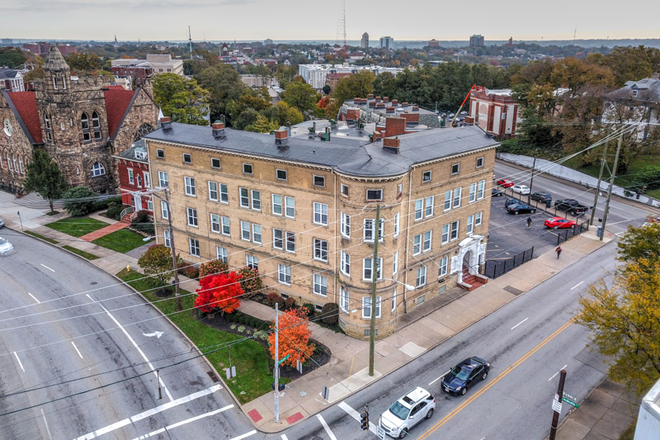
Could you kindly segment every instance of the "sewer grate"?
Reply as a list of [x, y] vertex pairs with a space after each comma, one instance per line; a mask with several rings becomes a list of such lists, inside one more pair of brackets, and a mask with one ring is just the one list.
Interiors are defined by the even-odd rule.
[[220, 382], [219, 381], [219, 379], [215, 373], [211, 371], [208, 371], [207, 373], [214, 383]]
[[507, 286], [502, 290], [504, 290], [517, 296], [518, 295], [519, 295], [524, 292], [511, 286]]

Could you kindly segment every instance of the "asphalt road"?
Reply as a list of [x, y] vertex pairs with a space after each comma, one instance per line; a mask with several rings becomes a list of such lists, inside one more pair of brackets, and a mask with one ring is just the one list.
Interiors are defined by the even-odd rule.
[[[578, 308], [577, 301], [588, 286], [615, 268], [615, 246], [611, 243], [583, 259], [414, 361], [381, 380], [377, 384], [354, 395], [319, 414], [334, 437], [330, 436], [319, 418], [312, 418], [286, 432], [288, 439], [361, 439], [376, 438], [376, 434], [360, 431], [358, 421], [351, 416], [351, 410], [360, 411], [366, 403], [370, 406], [370, 421], [377, 424], [378, 416], [398, 398], [418, 385], [427, 389], [438, 399], [435, 416], [415, 427], [407, 438], [418, 439], [480, 439], [484, 440], [515, 439], [543, 439], [549, 432], [552, 415], [551, 403], [559, 380], [558, 372], [563, 368], [568, 372], [565, 390], [579, 399], [584, 398], [607, 373], [600, 356], [586, 348], [590, 334], [584, 327], [569, 323]], [[493, 367], [487, 380], [478, 384], [464, 396], [456, 397], [448, 395], [441, 390], [439, 378], [455, 364], [473, 354], [490, 360]], [[568, 413], [568, 406], [564, 404], [562, 418]]]
[[127, 438], [211, 438], [230, 439], [245, 436], [253, 431], [252, 426], [220, 383], [210, 379], [208, 366], [172, 325], [138, 295], [112, 277], [76, 257], [31, 238], [7, 230], [2, 233], [10, 239], [16, 249], [13, 253], [0, 258], [0, 427], [0, 439]]

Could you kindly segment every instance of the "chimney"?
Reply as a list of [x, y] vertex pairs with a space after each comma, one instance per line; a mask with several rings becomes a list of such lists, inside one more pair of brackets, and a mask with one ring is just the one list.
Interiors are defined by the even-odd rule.
[[288, 134], [287, 129], [277, 129], [279, 130], [275, 130], [275, 143], [279, 145], [284, 144], [286, 141], [288, 136], [286, 135]]
[[383, 109], [381, 108], [385, 108], [386, 104], [382, 102], [377, 102], [376, 104], [376, 108]]
[[164, 131], [170, 131], [172, 127], [171, 126], [171, 119], [168, 117], [163, 117], [160, 119], [161, 127], [163, 130]]
[[387, 137], [383, 139], [383, 150], [391, 152], [397, 154], [399, 153], [400, 140], [397, 135], [397, 137]]
[[374, 98], [374, 94], [372, 93], [370, 94], [368, 94], [368, 99], [372, 99]]
[[468, 116], [466, 116], [464, 121], [465, 121], [466, 124], [474, 124], [474, 117]]
[[370, 101], [369, 100], [368, 105], [370, 108], [374, 108], [376, 106], [376, 102], [372, 100], [373, 101]]
[[225, 137], [225, 124], [222, 122], [217, 121], [212, 124], [212, 133], [214, 138], [217, 139], [221, 139]]
[[372, 139], [373, 142], [377, 142], [383, 138], [383, 133], [377, 130], [373, 132]]
[[419, 113], [410, 113], [406, 112], [400, 115], [406, 120], [406, 124], [409, 125], [418, 125], [419, 123]]
[[394, 113], [395, 110], [393, 106], [390, 106], [386, 107], [386, 113]]
[[412, 111], [414, 112], [418, 112], [419, 110], [419, 106], [415, 105], [413, 106], [412, 107]]
[[384, 98], [383, 96], [383, 101], [387, 103], [388, 101], [389, 103], [389, 97], [385, 96]]
[[397, 99], [393, 99], [392, 101], [392, 105], [395, 106], [399, 105], [398, 104], [398, 100]]
[[404, 101], [404, 102], [401, 103], [401, 106], [404, 107], [408, 106], [408, 103]]
[[386, 120], [385, 133], [385, 137], [399, 136], [405, 134], [406, 123], [406, 119], [401, 117], [387, 117]]

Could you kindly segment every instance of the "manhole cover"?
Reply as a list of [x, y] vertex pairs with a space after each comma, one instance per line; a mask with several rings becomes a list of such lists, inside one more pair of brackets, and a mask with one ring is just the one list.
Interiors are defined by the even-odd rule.
[[89, 284], [93, 285], [97, 285], [99, 283], [97, 282], [92, 282]]

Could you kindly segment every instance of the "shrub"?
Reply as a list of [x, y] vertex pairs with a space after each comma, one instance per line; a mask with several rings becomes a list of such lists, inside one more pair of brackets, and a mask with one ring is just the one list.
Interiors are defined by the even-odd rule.
[[296, 306], [296, 302], [295, 299], [291, 298], [286, 298], [288, 299], [284, 300], [284, 308], [285, 310], [289, 310], [295, 307]]
[[284, 298], [278, 296], [278, 297], [275, 302], [278, 304], [278, 309], [280, 310], [284, 310], [285, 302]]
[[267, 297], [267, 301], [268, 305], [273, 306], [274, 306], [276, 302], [279, 302], [278, 299], [282, 299], [281, 298], [278, 293], [274, 292], [270, 292]]
[[138, 211], [135, 217], [131, 222], [131, 226], [135, 229], [139, 231], [148, 233], [152, 234], [155, 230], [153, 222], [148, 212], [144, 210], [140, 210], [142, 211]]
[[655, 189], [660, 187], [660, 166], [648, 165], [640, 170], [633, 176], [633, 180], [634, 184], [638, 186], [640, 190], [646, 185], [646, 189]]
[[116, 220], [120, 220], [120, 215], [124, 208], [125, 207], [121, 204], [110, 204], [106, 213], [108, 217]]
[[338, 321], [339, 306], [335, 303], [326, 303], [323, 307], [322, 311], [323, 321], [325, 324], [332, 325], [337, 325]]
[[167, 283], [173, 276], [172, 265], [172, 253], [171, 249], [162, 245], [151, 245], [138, 261], [138, 264], [143, 270], [146, 275], [152, 275], [157, 279], [163, 283]]
[[249, 325], [252, 327], [256, 328], [257, 326], [257, 320], [255, 318], [251, 318], [249, 321]]
[[313, 315], [315, 311], [315, 307], [313, 304], [309, 303], [306, 303], [302, 305], [302, 307], [305, 311], [308, 317], [314, 316]]
[[229, 314], [225, 314], [224, 317], [227, 322], [234, 322], [235, 314], [233, 313], [227, 313]]
[[113, 198], [108, 198], [94, 202], [92, 208], [92, 212], [100, 211], [101, 210], [110, 208], [111, 206], [122, 205], [122, 201], [121, 197], [111, 197]]
[[63, 197], [64, 201], [64, 207], [69, 214], [73, 216], [85, 216], [91, 212], [94, 204], [99, 195], [88, 187], [84, 186], [76, 187], [67, 190]]
[[220, 273], [224, 272], [228, 270], [228, 265], [220, 260], [213, 260], [206, 263], [201, 264], [199, 271], [199, 277], [202, 278], [206, 276]]
[[238, 274], [241, 275], [241, 286], [245, 294], [245, 299], [250, 298], [254, 294], [258, 292], [262, 289], [262, 281], [260, 277], [257, 269], [252, 269], [246, 266], [238, 271]]
[[199, 276], [199, 269], [192, 264], [189, 264], [182, 267], [179, 267], [178, 272], [178, 273], [191, 279], [197, 279]]

